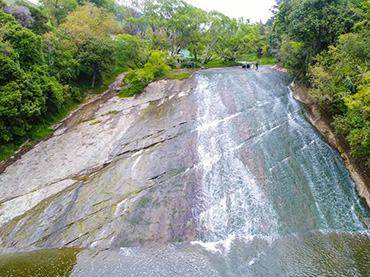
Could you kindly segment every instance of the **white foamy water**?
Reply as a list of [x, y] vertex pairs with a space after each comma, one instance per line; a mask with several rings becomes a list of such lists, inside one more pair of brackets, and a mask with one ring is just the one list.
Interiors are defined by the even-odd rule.
[[[305, 119], [300, 105], [292, 96], [287, 84], [270, 87], [261, 79], [245, 74], [236, 75], [204, 72], [197, 75], [195, 93], [197, 100], [197, 122], [198, 142], [197, 149], [199, 161], [198, 171], [200, 183], [194, 203], [193, 211], [197, 224], [198, 243], [211, 252], [225, 250], [224, 243], [232, 244], [235, 239], [239, 241], [249, 241], [257, 238], [269, 243], [287, 234], [320, 230], [341, 230], [345, 231], [360, 230], [366, 228], [362, 219], [366, 211], [357, 201], [351, 200], [357, 198], [353, 182], [338, 154], [331, 148]], [[271, 75], [271, 83], [278, 76]]]
[[266, 235], [273, 236], [277, 235], [278, 229], [276, 214], [268, 199], [260, 187], [258, 181], [243, 163], [237, 151], [233, 151], [241, 148], [240, 143], [234, 139], [234, 132], [237, 131], [232, 120], [241, 113], [229, 114], [218, 91], [214, 91], [210, 85], [208, 80], [202, 76], [198, 76], [196, 93], [198, 98], [198, 148], [198, 155], [201, 166], [200, 170], [202, 175], [200, 189], [195, 204], [195, 213], [200, 240], [206, 248], [216, 250], [217, 241], [228, 241], [236, 236], [241, 238], [253, 235]]

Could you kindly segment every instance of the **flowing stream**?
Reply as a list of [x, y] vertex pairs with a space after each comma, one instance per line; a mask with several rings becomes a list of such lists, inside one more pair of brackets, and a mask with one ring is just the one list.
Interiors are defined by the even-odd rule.
[[195, 240], [155, 246], [123, 247], [119, 249], [96, 252], [89, 250], [76, 251], [72, 259], [74, 265], [67, 270], [73, 276], [278, 276], [370, 276], [370, 252], [369, 211], [356, 194], [355, 185], [338, 152], [332, 148], [305, 118], [302, 107], [292, 96], [289, 85], [292, 80], [287, 74], [272, 70], [268, 67], [261, 67], [260, 70], [243, 70], [239, 68], [211, 69], [197, 72], [194, 78], [194, 86], [190, 96], [196, 107], [196, 115], [191, 133], [196, 135], [196, 154], [198, 158], [191, 168], [194, 172], [192, 181], [194, 194], [190, 203], [196, 231]]

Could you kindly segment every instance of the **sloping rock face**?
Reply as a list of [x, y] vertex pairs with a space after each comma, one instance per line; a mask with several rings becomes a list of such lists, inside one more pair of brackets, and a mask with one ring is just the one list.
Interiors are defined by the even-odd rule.
[[341, 156], [345, 162], [346, 166], [351, 174], [352, 179], [355, 181], [357, 191], [360, 197], [362, 197], [366, 202], [368, 207], [370, 208], [370, 177], [369, 172], [364, 172], [366, 171], [360, 169], [355, 159], [351, 156], [350, 151], [346, 145], [339, 139], [329, 121], [324, 115], [321, 109], [309, 99], [308, 94], [308, 90], [304, 86], [293, 83], [291, 86], [293, 93], [294, 98], [300, 102], [305, 106], [306, 110], [306, 117], [309, 122], [325, 137], [327, 141], [341, 153]]
[[196, 177], [194, 166], [197, 162], [196, 143], [197, 134], [194, 130], [196, 111], [191, 93], [193, 80], [184, 81], [160, 81], [149, 86], [142, 94], [130, 99], [109, 98], [106, 103], [99, 103], [91, 115], [96, 119], [80, 123], [74, 122], [72, 126], [62, 125], [49, 140], [40, 143], [9, 167], [0, 176], [0, 253], [59, 247], [86, 247], [102, 249], [136, 245], [151, 245], [159, 243], [182, 241], [195, 238], [195, 230], [191, 208], [191, 203]]

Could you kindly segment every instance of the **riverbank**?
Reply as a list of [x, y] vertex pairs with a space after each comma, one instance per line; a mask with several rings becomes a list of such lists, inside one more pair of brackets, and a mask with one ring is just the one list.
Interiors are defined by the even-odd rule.
[[[350, 154], [350, 150], [344, 139], [340, 139], [335, 133], [334, 129], [331, 124], [331, 119], [315, 104], [308, 98], [308, 89], [302, 85], [293, 82], [291, 85], [291, 89], [293, 93], [293, 97], [298, 101], [304, 105], [306, 113], [305, 115], [307, 119], [325, 138], [329, 143], [341, 153], [341, 156], [345, 162], [346, 166], [350, 172], [353, 180], [356, 184], [357, 191], [360, 197], [365, 200], [370, 209], [370, 179], [366, 169], [359, 161]], [[280, 68], [275, 67], [276, 70], [284, 70]]]

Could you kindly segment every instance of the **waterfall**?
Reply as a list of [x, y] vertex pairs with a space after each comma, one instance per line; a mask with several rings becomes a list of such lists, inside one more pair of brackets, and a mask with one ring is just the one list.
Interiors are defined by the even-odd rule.
[[[271, 236], [277, 233], [278, 225], [275, 211], [264, 193], [260, 188], [258, 181], [243, 163], [237, 151], [240, 147], [234, 138], [237, 128], [231, 121], [242, 114], [240, 113], [229, 115], [219, 93], [211, 83], [204, 77], [200, 75], [197, 79], [198, 111], [198, 146], [199, 166], [203, 174], [201, 182], [201, 189], [197, 196], [196, 207], [198, 223], [198, 230], [201, 240], [209, 241], [224, 240], [231, 236], [247, 237], [257, 235]], [[217, 76], [216, 79], [222, 79], [222, 76]]]
[[[328, 145], [312, 126], [305, 119], [300, 104], [294, 100], [288, 87], [288, 79], [281, 83], [281, 74], [273, 71], [230, 71], [224, 74], [214, 70], [200, 72], [196, 77], [197, 119], [198, 144], [197, 149], [199, 161], [198, 170], [200, 175], [199, 188], [194, 204], [193, 211], [197, 224], [198, 239], [203, 242], [223, 241], [232, 238], [247, 239], [256, 236], [271, 239], [288, 234], [300, 233], [315, 230], [326, 230], [351, 231], [367, 229], [361, 219], [366, 210], [358, 203], [354, 184], [338, 153]], [[259, 168], [252, 170], [254, 164], [258, 164]], [[247, 133], [243, 138], [240, 133]], [[275, 79], [280, 81], [274, 85]], [[257, 177], [254, 172], [260, 172]]]

